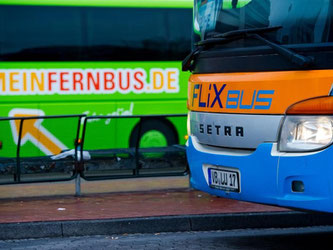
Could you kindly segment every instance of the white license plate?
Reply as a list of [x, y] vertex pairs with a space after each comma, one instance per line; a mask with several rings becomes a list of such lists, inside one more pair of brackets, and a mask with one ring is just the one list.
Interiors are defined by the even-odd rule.
[[216, 189], [220, 189], [222, 190], [236, 192], [240, 192], [239, 173], [239, 172], [231, 170], [211, 168], [208, 168], [209, 186]]

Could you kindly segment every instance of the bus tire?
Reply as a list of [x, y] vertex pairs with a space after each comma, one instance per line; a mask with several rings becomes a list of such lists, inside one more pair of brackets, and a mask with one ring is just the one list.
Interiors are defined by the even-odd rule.
[[[139, 145], [146, 144], [143, 146], [150, 146], [145, 142], [140, 141], [149, 139], [149, 133], [156, 137], [152, 139], [153, 146], [157, 147], [160, 146], [168, 146], [178, 144], [178, 136], [176, 131], [172, 123], [167, 120], [163, 119], [149, 119], [142, 122], [141, 129], [141, 133]], [[131, 134], [129, 143], [130, 147], [136, 147], [137, 142], [137, 138], [139, 130], [139, 123], [137, 123]], [[159, 141], [161, 145], [155, 145]], [[157, 136], [157, 141], [155, 140]]]

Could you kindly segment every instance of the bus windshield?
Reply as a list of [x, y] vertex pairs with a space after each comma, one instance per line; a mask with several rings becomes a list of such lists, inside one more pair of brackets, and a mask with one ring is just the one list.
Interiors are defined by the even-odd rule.
[[[283, 28], [264, 34], [269, 40], [282, 44], [302, 44], [325, 43], [333, 41], [333, 35], [330, 31], [332, 23], [332, 19], [333, 13], [331, 0], [195, 0], [194, 11], [194, 42], [198, 42], [210, 38], [222, 33], [238, 30], [281, 26]], [[228, 43], [228, 47], [246, 47], [262, 45], [260, 41], [254, 39], [243, 41], [238, 40], [234, 42]]]

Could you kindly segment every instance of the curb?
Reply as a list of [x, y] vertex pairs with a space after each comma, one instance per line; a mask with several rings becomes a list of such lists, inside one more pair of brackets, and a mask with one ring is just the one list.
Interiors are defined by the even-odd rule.
[[333, 217], [331, 214], [317, 213], [293, 212], [267, 212], [263, 213], [249, 213], [227, 214], [191, 215], [136, 218], [113, 219], [101, 220], [89, 220], [67, 221], [43, 222], [7, 223], [0, 224], [0, 240], [18, 239], [55, 237], [86, 236], [91, 235], [102, 235], [142, 233], [176, 232], [183, 231], [202, 231], [258, 228], [279, 228], [302, 227], [316, 226], [333, 225]]

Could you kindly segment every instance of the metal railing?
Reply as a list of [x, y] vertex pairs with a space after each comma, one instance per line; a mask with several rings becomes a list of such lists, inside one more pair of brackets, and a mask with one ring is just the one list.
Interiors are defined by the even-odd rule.
[[[2, 181], [0, 184], [24, 183], [39, 182], [64, 181], [71, 180], [75, 178], [77, 174], [76, 167], [78, 163], [76, 155], [78, 150], [77, 146], [74, 147], [75, 153], [74, 159], [66, 160], [59, 161], [53, 160], [48, 156], [37, 156], [21, 157], [22, 138], [25, 122], [33, 120], [37, 120], [68, 119], [77, 119], [77, 125], [75, 131], [75, 140], [78, 141], [80, 128], [81, 120], [86, 115], [58, 115], [56, 116], [36, 116], [16, 117], [0, 118], [0, 124], [6, 121], [13, 122], [17, 122], [18, 127], [16, 128], [17, 130], [16, 153], [15, 157], [8, 157], [4, 157], [0, 158], [0, 166], [6, 164], [8, 160], [15, 163], [15, 167], [13, 173], [13, 181], [11, 182]], [[22, 166], [23, 162], [32, 168], [36, 170], [42, 168], [47, 169], [46, 165], [51, 164], [68, 164], [73, 166], [72, 174], [67, 177], [60, 176], [59, 178], [48, 178], [47, 174], [45, 177], [33, 179], [29, 178], [22, 180]], [[4, 148], [7, 143], [2, 143]], [[14, 162], [13, 158], [15, 158]], [[37, 167], [39, 164], [39, 168]]]
[[[140, 140], [145, 122], [151, 119], [162, 120], [168, 118], [186, 117], [186, 114], [171, 114], [169, 115], [99, 116], [73, 115], [45, 116], [33, 116], [0, 118], [0, 126], [7, 122], [11, 124], [13, 131], [13, 123], [17, 131], [16, 148], [13, 148], [13, 153], [7, 156], [0, 157], [0, 184], [31, 183], [37, 182], [66, 181], [80, 178], [81, 177], [87, 180], [98, 180], [140, 177], [169, 176], [184, 175], [188, 173], [185, 151], [185, 147], [181, 145], [170, 145], [165, 147], [147, 148], [140, 148]], [[46, 155], [37, 151], [36, 155], [32, 155], [26, 152], [22, 152], [22, 142], [27, 143], [25, 138], [27, 133], [25, 125], [31, 125], [31, 120], [42, 121], [53, 121], [51, 119], [64, 120], [65, 124], [62, 128], [56, 128], [65, 130], [68, 129], [67, 133], [70, 134], [67, 141], [73, 141], [73, 148], [58, 155]], [[87, 138], [91, 127], [89, 123], [95, 120], [125, 120], [125, 123], [130, 121], [126, 119], [134, 119], [138, 127], [138, 131], [135, 147], [130, 148], [126, 147], [120, 148], [115, 148], [116, 143], [110, 142], [110, 147], [104, 145], [103, 149], [95, 148], [91, 149], [87, 143]], [[1, 142], [1, 134], [0, 136], [0, 147], [6, 147], [6, 142]], [[110, 130], [115, 129], [111, 125]], [[98, 145], [98, 141], [92, 144]], [[146, 160], [150, 164], [145, 164]], [[89, 170], [94, 167], [93, 171]]]
[[[142, 132], [144, 122], [153, 119], [164, 119], [167, 117], [187, 117], [183, 114], [174, 114], [172, 115], [149, 115], [117, 116], [91, 116], [84, 119], [82, 138], [80, 154], [81, 163], [86, 164], [88, 162], [84, 160], [83, 152], [84, 154], [86, 131], [89, 120], [98, 119], [139, 119], [138, 124], [138, 133], [136, 137], [135, 148], [110, 149], [103, 152], [105, 155], [109, 153], [120, 154], [126, 154], [130, 159], [127, 163], [132, 165], [131, 171], [128, 171], [128, 173], [115, 175], [107, 174], [102, 177], [90, 176], [86, 175], [84, 170], [81, 174], [82, 177], [87, 180], [106, 179], [115, 179], [124, 178], [143, 177], [166, 176], [184, 175], [187, 174], [188, 169], [186, 164], [185, 147], [180, 145], [171, 145], [166, 147], [150, 148], [140, 148], [139, 144]], [[149, 154], [153, 154], [152, 159], [155, 159], [156, 165], [156, 170], [159, 169], [158, 165], [158, 161], [155, 154], [160, 155], [160, 161], [168, 161], [170, 168], [176, 168], [175, 163], [172, 159], [165, 157], [170, 156], [177, 157], [178, 153], [183, 153], [183, 160], [184, 158], [183, 166], [178, 169], [178, 171], [150, 171], [149, 173], [146, 171], [142, 171], [142, 167], [143, 163], [140, 159], [144, 158], [149, 159]]]

